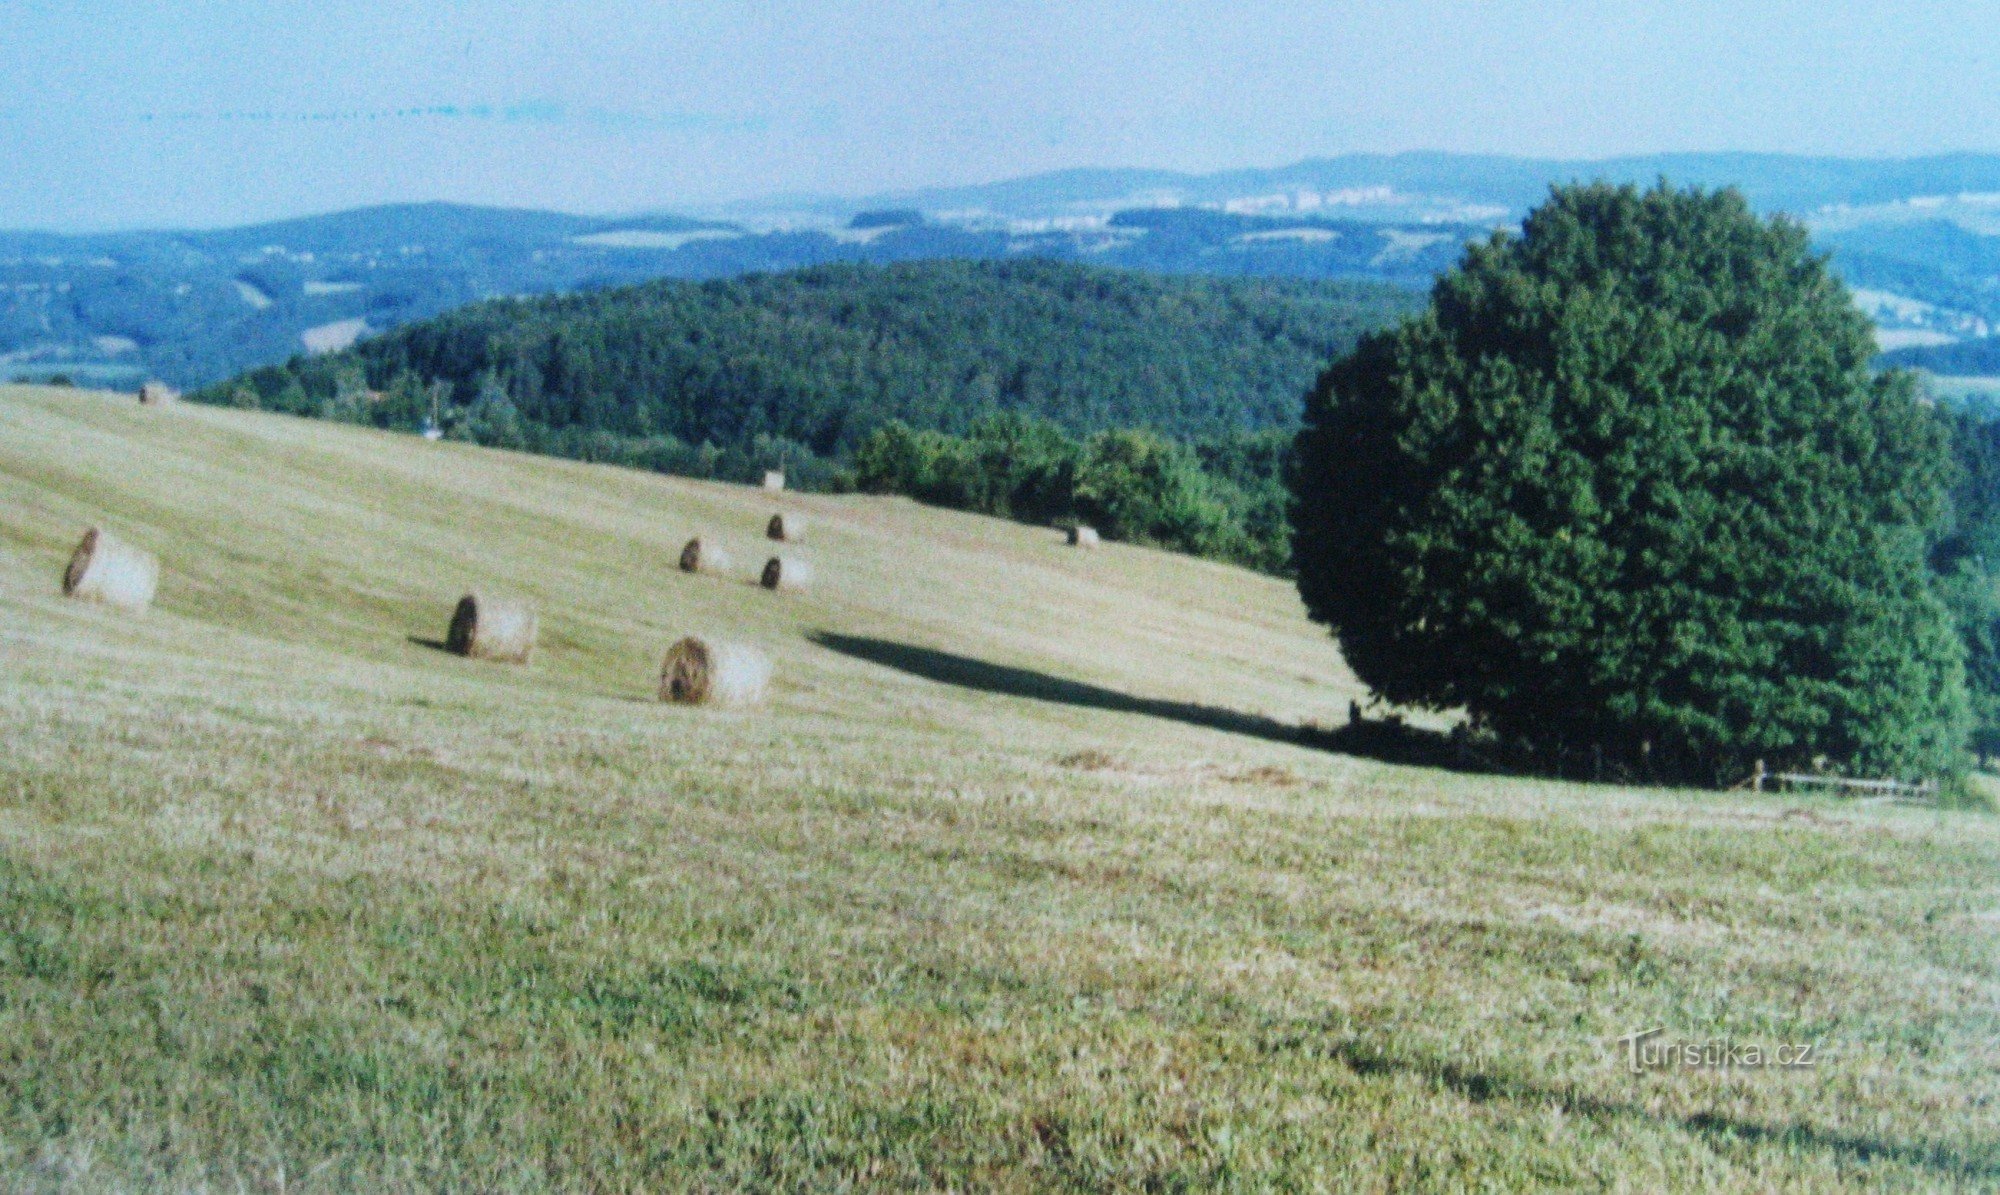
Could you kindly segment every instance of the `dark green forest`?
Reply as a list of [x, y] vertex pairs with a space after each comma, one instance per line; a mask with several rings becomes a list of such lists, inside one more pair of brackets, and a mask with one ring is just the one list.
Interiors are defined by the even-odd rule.
[[433, 421], [447, 438], [739, 482], [781, 466], [800, 489], [868, 488], [1032, 521], [1093, 520], [1108, 534], [1281, 570], [1286, 562], [1282, 453], [1314, 377], [1363, 333], [1416, 308], [1417, 295], [1382, 283], [1154, 275], [1040, 260], [830, 266], [709, 282], [665, 281], [580, 295], [480, 303], [388, 333], [336, 354], [297, 357], [195, 393], [196, 399], [415, 431]]

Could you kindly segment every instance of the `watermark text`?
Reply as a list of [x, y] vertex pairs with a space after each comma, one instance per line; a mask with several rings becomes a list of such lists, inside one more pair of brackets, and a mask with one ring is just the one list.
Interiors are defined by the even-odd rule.
[[1819, 1062], [1819, 1043], [1811, 1042], [1766, 1044], [1743, 1042], [1727, 1038], [1687, 1041], [1665, 1039], [1663, 1027], [1625, 1034], [1616, 1039], [1627, 1070], [1633, 1074], [1676, 1069], [1812, 1069]]

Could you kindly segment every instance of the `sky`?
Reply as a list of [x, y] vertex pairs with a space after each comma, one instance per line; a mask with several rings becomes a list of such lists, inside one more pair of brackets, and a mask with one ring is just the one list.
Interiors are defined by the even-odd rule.
[[776, 194], [871, 195], [1075, 167], [1134, 166], [1196, 171], [1282, 164], [1352, 151], [1441, 150], [1580, 159], [1669, 151], [1740, 150], [1873, 157], [2000, 149], [2000, 28], [1990, 0], [1477, 2], [970, 0], [760, 0], [756, 2], [431, 0], [194, 0], [171, 4], [76, 0], [0, 0], [0, 227], [63, 230], [219, 226], [379, 203], [442, 200], [596, 213], [696, 210]]

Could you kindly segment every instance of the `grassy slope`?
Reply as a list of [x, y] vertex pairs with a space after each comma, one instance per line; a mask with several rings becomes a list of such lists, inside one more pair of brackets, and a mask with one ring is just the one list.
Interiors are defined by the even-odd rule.
[[[699, 529], [758, 564], [767, 494], [217, 409], [146, 410], [103, 395], [0, 387], [0, 1164], [7, 1185], [370, 1186], [946, 1185], [1799, 1187], [2000, 1183], [2000, 826], [1985, 816], [1453, 776], [1312, 751], [1281, 741], [1280, 724], [1342, 717], [1356, 684], [1280, 582], [1136, 548], [1064, 551], [1053, 533], [876, 498], [786, 497], [812, 517], [819, 589], [796, 597], [672, 571], [679, 543]], [[779, 665], [773, 702], [755, 713], [672, 709], [647, 700], [663, 647], [690, 629], [760, 642]], [[136, 621], [54, 596], [68, 546], [99, 519], [165, 557], [160, 606]], [[1611, 1039], [1653, 1025], [1676, 1037], [1824, 1043], [1815, 1071], [1623, 1073]], [[463, 661], [429, 647], [467, 586], [527, 593], [543, 608], [543, 654], [528, 670]]]

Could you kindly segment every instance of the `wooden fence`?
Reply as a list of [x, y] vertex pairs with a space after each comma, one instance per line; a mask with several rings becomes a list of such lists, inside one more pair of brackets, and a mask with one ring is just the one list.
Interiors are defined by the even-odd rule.
[[1937, 782], [1929, 780], [1913, 783], [1890, 779], [1862, 779], [1819, 773], [1803, 773], [1767, 772], [1763, 760], [1758, 760], [1752, 774], [1737, 787], [1747, 787], [1754, 791], [1785, 791], [1799, 787], [1818, 787], [1869, 794], [1878, 798], [1927, 802], [1934, 801], [1938, 794]]

